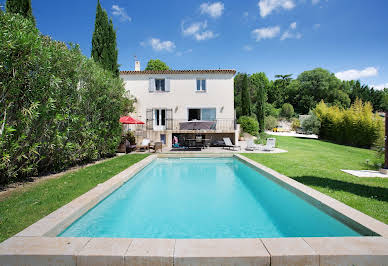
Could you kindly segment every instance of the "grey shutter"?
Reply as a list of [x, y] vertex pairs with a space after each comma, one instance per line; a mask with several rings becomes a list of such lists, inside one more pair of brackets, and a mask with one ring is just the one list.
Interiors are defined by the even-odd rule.
[[200, 91], [200, 84], [201, 80], [199, 79], [197, 79], [197, 91]]
[[202, 80], [202, 90], [205, 91], [206, 91], [207, 87], [206, 89], [206, 79]]
[[172, 109], [166, 109], [166, 130], [172, 130], [173, 124], [172, 113]]
[[155, 79], [154, 78], [150, 78], [149, 81], [149, 92], [154, 92], [155, 90]]
[[165, 91], [168, 92], [170, 91], [170, 80], [171, 79], [167, 78], [165, 80]]
[[153, 128], [153, 109], [147, 109], [146, 112], [146, 129], [148, 130], [152, 130]]

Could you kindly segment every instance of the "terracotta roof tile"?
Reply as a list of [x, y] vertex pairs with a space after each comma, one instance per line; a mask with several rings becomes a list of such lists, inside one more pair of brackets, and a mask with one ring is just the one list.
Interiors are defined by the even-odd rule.
[[236, 71], [232, 69], [217, 69], [215, 70], [173, 70], [153, 71], [120, 71], [121, 76], [122, 75], [135, 75], [154, 74], [231, 74], [235, 75]]

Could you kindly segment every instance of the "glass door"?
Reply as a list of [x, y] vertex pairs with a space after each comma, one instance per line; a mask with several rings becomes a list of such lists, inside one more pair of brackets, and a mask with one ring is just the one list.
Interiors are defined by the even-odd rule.
[[166, 128], [166, 109], [154, 109], [154, 130], [165, 130]]

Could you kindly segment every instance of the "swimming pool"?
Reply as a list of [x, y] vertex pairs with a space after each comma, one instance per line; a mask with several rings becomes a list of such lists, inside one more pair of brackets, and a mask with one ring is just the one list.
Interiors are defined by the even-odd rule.
[[172, 159], [158, 158], [137, 174], [131, 179], [66, 228], [59, 236], [68, 237], [157, 238], [247, 238], [302, 237], [343, 236], [359, 236], [363, 235], [287, 189], [283, 186], [260, 173], [236, 158], [182, 158]]

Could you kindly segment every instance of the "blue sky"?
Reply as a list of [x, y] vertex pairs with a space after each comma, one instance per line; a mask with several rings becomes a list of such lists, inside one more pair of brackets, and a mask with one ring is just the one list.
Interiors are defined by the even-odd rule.
[[[204, 69], [231, 68], [241, 72], [265, 72], [269, 78], [273, 79], [275, 74], [298, 74], [305, 70], [321, 67], [328, 69], [343, 79], [360, 79], [364, 82], [381, 88], [385, 83], [388, 88], [388, 29], [386, 19], [388, 8], [388, 0], [251, 0], [237, 1], [233, 0], [213, 1], [175, 0], [167, 1], [153, 0], [145, 1], [101, 0], [102, 5], [113, 20], [116, 29], [121, 70], [132, 70], [134, 66], [134, 56], [138, 56], [143, 69], [148, 60], [158, 58], [164, 61], [173, 69]], [[79, 43], [84, 54], [90, 56], [92, 34], [94, 27], [96, 0], [84, 0], [52, 1], [32, 0], [33, 12], [36, 18], [38, 27], [42, 33], [61, 41]]]

